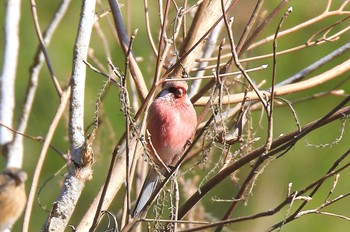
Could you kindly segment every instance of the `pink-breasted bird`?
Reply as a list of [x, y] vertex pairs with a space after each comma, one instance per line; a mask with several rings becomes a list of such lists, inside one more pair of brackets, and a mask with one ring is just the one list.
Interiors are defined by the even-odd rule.
[[11, 229], [13, 225], [17, 220], [20, 216], [25, 207], [26, 203], [26, 196], [24, 183], [27, 178], [27, 174], [23, 170], [16, 168], [7, 168], [0, 173], [0, 232], [4, 231], [7, 229]]
[[160, 182], [160, 172], [163, 176], [168, 171], [164, 165], [168, 167], [174, 166], [178, 161], [186, 148], [193, 139], [197, 124], [197, 118], [195, 110], [187, 94], [188, 87], [186, 81], [170, 81], [165, 83], [162, 90], [154, 100], [150, 107], [147, 119], [147, 130], [149, 131], [151, 144], [149, 144], [148, 149], [153, 162], [157, 165], [158, 171], [153, 168], [150, 169], [142, 188], [134, 209], [133, 215], [134, 217], [141, 213], [150, 197], [157, 186]]

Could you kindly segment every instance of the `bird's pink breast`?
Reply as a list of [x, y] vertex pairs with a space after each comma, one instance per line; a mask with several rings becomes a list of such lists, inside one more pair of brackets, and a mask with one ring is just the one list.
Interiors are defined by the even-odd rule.
[[184, 99], [177, 99], [173, 102], [168, 99], [159, 98], [154, 101], [151, 106], [148, 119], [148, 130], [151, 135], [151, 140], [153, 145], [159, 156], [166, 165], [171, 165], [175, 163], [184, 150], [187, 143], [192, 140], [195, 130], [197, 122], [195, 110], [192, 105], [185, 102]]

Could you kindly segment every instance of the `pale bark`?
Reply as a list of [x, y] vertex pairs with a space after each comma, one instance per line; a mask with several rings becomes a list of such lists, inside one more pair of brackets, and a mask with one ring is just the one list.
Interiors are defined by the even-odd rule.
[[[19, 42], [19, 29], [21, 0], [8, 0], [7, 3], [5, 25], [5, 43], [4, 50], [3, 67], [1, 75], [1, 85], [0, 108], [0, 121], [6, 125], [6, 126], [13, 127], [13, 116], [15, 104], [15, 94], [14, 96], [15, 87], [16, 71], [18, 62]], [[18, 150], [15, 152], [16, 156], [8, 156], [6, 167], [21, 167], [22, 165], [23, 147], [18, 147]], [[12, 142], [13, 138], [13, 133], [4, 127], [0, 127], [0, 146], [3, 146]]]
[[85, 139], [84, 132], [84, 97], [85, 89], [86, 67], [84, 61], [87, 57], [92, 29], [95, 19], [95, 10], [96, 0], [84, 0], [82, 4], [81, 15], [78, 32], [74, 49], [73, 68], [71, 83], [71, 88], [72, 92], [70, 102], [70, 118], [69, 127], [71, 159], [75, 161], [69, 164], [69, 174], [60, 193], [42, 230], [45, 231], [64, 231], [72, 215], [78, 200], [84, 187], [85, 181], [91, 177], [91, 165], [83, 166], [81, 162], [84, 150]]

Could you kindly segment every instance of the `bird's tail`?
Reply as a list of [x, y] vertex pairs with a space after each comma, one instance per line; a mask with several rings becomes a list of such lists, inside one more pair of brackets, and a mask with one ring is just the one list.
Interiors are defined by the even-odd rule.
[[146, 204], [150, 198], [152, 194], [157, 187], [160, 182], [160, 177], [156, 170], [151, 169], [148, 174], [146, 178], [140, 193], [136, 202], [134, 210], [132, 215], [134, 217], [138, 215], [143, 212], [144, 208]]

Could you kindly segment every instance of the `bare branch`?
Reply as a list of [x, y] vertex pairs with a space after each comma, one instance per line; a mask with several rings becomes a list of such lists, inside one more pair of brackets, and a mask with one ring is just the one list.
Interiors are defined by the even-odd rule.
[[31, 7], [33, 19], [36, 31], [40, 44], [41, 49], [45, 57], [46, 62], [52, 78], [54, 85], [59, 96], [61, 97], [62, 93], [61, 87], [60, 86], [58, 82], [51, 63], [46, 47], [41, 31], [39, 24], [36, 8], [36, 5], [35, 0], [31, 0]]
[[[282, 0], [278, 6], [272, 11], [258, 27], [253, 33], [247, 40], [242, 47], [239, 54], [240, 55], [246, 51], [247, 49], [251, 49], [253, 47], [252, 43], [255, 39], [267, 26], [276, 16], [290, 0]], [[270, 40], [268, 41], [272, 41], [274, 37], [274, 35], [272, 35]]]
[[[21, 114], [18, 125], [18, 131], [24, 133], [27, 127], [29, 118], [32, 108], [37, 90], [39, 79], [39, 74], [45, 60], [44, 55], [42, 51], [42, 46], [39, 46], [37, 50], [35, 55], [34, 62], [31, 66], [30, 71], [30, 80], [29, 80]], [[43, 41], [47, 45], [49, 45], [51, 39], [58, 26], [66, 12], [70, 2], [70, 0], [64, 0], [60, 6], [55, 15], [52, 19], [44, 34]], [[23, 140], [22, 136], [15, 135], [13, 141], [9, 147], [9, 157], [17, 156], [18, 161], [23, 159], [20, 156], [21, 153], [23, 157]]]
[[[330, 0], [323, 13], [305, 22], [298, 24], [298, 25], [291, 28], [283, 31], [279, 33], [279, 37], [281, 37], [285, 35], [290, 34], [294, 32], [302, 29], [314, 24], [327, 18], [331, 16], [338, 15], [346, 14], [350, 14], [350, 12], [347, 12], [343, 11], [343, 7], [341, 7], [337, 10], [331, 11], [329, 11], [330, 3], [331, 5], [332, 0]], [[250, 50], [256, 47], [261, 45], [272, 41], [274, 36], [275, 35], [270, 35], [264, 39], [255, 43], [250, 45], [248, 49]], [[348, 5], [348, 1], [344, 1], [344, 5]]]
[[[0, 120], [6, 125], [13, 127], [13, 119], [15, 103], [15, 83], [19, 49], [19, 31], [20, 11], [21, 1], [15, 0], [8, 0], [7, 3], [6, 12], [4, 42], [5, 40], [4, 48], [2, 70], [1, 76], [0, 105]], [[13, 140], [13, 134], [5, 128], [0, 127], [0, 147], [4, 146], [9, 143]], [[16, 164], [16, 161], [7, 161], [9, 162], [8, 166], [21, 167], [22, 159], [18, 159], [21, 161]]]
[[148, 0], [144, 0], [144, 4], [145, 18], [147, 34], [152, 48], [155, 55], [158, 56], [158, 52], [156, 46], [152, 37], [151, 31], [150, 28], [149, 15], [149, 11]]
[[[120, 10], [119, 9], [119, 5], [117, 1], [109, 0], [109, 3], [112, 11], [114, 22], [118, 35], [119, 41], [125, 55], [127, 54], [129, 43], [130, 45], [129, 40], [123, 21]], [[146, 97], [148, 92], [145, 82], [145, 80], [133, 54], [131, 54], [130, 59], [130, 70], [132, 77], [133, 77], [141, 98], [142, 98], [143, 101]]]
[[37, 189], [39, 179], [47, 152], [57, 126], [64, 112], [65, 108], [66, 107], [71, 94], [70, 88], [67, 89], [67, 90], [63, 92], [61, 99], [61, 102], [53, 119], [49, 129], [46, 136], [45, 141], [44, 143], [38, 159], [33, 178], [32, 179], [32, 184], [31, 186], [26, 209], [25, 214], [23, 220], [22, 231], [28, 231], [34, 200]]
[[327, 63], [346, 52], [350, 49], [350, 43], [347, 43], [324, 57], [321, 59], [312, 64], [286, 80], [276, 85], [277, 86], [283, 86], [288, 84], [297, 82], [301, 80], [306, 76], [322, 66]]
[[[240, 159], [234, 162], [224, 169], [211, 179], [195, 193], [186, 201], [179, 211], [179, 219], [183, 218], [192, 207], [195, 204], [209, 191], [216, 185], [226, 177], [239, 168], [244, 164], [245, 164], [260, 156], [264, 150], [264, 145], [248, 154]], [[342, 109], [335, 112], [332, 116], [326, 115], [327, 116], [313, 122], [303, 127], [301, 131], [298, 130], [274, 140], [271, 146], [272, 150], [264, 156], [264, 160], [272, 155], [284, 150], [293, 145], [300, 139], [307, 134], [316, 129], [322, 124], [322, 125], [326, 124], [343, 116], [345, 111], [349, 114], [350, 107], [346, 107]], [[343, 106], [346, 102], [350, 100], [350, 96], [339, 105], [336, 108]], [[291, 141], [290, 138], [294, 138]]]
[[[350, 60], [348, 60], [323, 73], [307, 80], [292, 84], [281, 86], [275, 88], [275, 96], [281, 96], [287, 94], [298, 92], [314, 87], [333, 79], [346, 72], [350, 70]], [[242, 93], [237, 94], [233, 94], [229, 96], [225, 95], [222, 100], [222, 104], [226, 104], [235, 103], [241, 102], [246, 95]], [[209, 101], [209, 97], [203, 96], [194, 104], [198, 106], [205, 105]], [[257, 100], [259, 99], [255, 92], [253, 91], [247, 93], [247, 97], [252, 100]], [[260, 91], [262, 95], [270, 96], [270, 91]], [[215, 99], [214, 103], [218, 103], [218, 99]]]
[[45, 230], [52, 230], [63, 231], [68, 223], [83, 189], [85, 181], [90, 179], [92, 174], [91, 166], [93, 160], [90, 159], [91, 153], [90, 147], [95, 135], [93, 135], [85, 141], [84, 128], [84, 101], [86, 70], [86, 66], [84, 62], [87, 57], [91, 33], [95, 19], [95, 9], [96, 1], [92, 0], [88, 0], [82, 2], [81, 17], [74, 50], [74, 55], [72, 76], [70, 85], [72, 93], [70, 100], [70, 118], [69, 127], [71, 160], [73, 161], [69, 164], [69, 174], [59, 195], [43, 228]]

